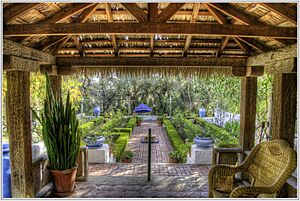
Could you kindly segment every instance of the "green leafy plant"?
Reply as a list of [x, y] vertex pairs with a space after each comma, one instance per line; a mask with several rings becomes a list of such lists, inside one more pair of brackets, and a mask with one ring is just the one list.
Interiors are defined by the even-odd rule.
[[78, 154], [79, 154], [81, 138], [80, 132], [78, 132], [78, 127], [79, 123], [76, 117], [75, 110], [72, 106], [70, 100], [70, 96], [69, 92], [68, 92], [65, 104], [63, 103], [61, 94], [56, 98], [53, 93], [51, 88], [51, 84], [47, 73], [45, 73], [46, 77], [46, 96], [44, 102], [44, 109], [40, 117], [32, 110], [34, 114], [41, 124], [42, 126], [42, 137], [46, 147], [48, 156], [49, 164], [50, 169], [55, 170], [64, 170], [72, 168], [76, 166], [76, 162]]
[[157, 121], [162, 121], [163, 120], [163, 116], [158, 116], [157, 119]]
[[181, 153], [179, 151], [175, 150], [173, 152], [172, 150], [169, 154], [169, 157], [172, 159], [180, 161], [181, 159]]
[[139, 122], [143, 121], [143, 118], [141, 117], [136, 117], [136, 121]]
[[131, 160], [133, 156], [133, 152], [129, 150], [125, 150], [127, 151], [124, 151], [122, 155], [122, 159], [124, 159]]

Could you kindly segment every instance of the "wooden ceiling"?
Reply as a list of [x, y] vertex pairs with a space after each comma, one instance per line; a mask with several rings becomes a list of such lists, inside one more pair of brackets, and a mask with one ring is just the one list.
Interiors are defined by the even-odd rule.
[[4, 3], [4, 37], [6, 38], [49, 53], [61, 57], [176, 57], [226, 57], [242, 58], [279, 48], [297, 42], [297, 8], [295, 3], [162, 3]]

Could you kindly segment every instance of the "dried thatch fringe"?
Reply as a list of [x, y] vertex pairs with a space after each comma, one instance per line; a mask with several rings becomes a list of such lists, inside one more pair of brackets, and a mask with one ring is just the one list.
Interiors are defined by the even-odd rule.
[[201, 68], [197, 67], [72, 67], [72, 71], [75, 75], [92, 76], [110, 76], [114, 74], [118, 76], [121, 75], [138, 76], [149, 77], [153, 75], [166, 76], [181, 76], [185, 77], [194, 76], [202, 76], [221, 75], [232, 76], [231, 68], [217, 67], [210, 68], [206, 67]]

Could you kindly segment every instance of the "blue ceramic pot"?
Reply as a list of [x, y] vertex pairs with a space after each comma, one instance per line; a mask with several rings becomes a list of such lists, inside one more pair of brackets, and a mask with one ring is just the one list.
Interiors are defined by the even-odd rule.
[[205, 116], [206, 112], [205, 108], [199, 108], [199, 117], [203, 118]]
[[3, 197], [6, 198], [10, 198], [12, 197], [11, 192], [11, 175], [10, 166], [9, 149], [9, 145], [6, 143], [2, 145], [3, 147], [3, 159], [2, 157], [3, 163], [2, 169], [3, 179], [3, 184], [2, 188], [3, 192]]
[[196, 136], [194, 139], [194, 141], [197, 147], [200, 148], [207, 149], [212, 147], [213, 146], [213, 142], [211, 138], [209, 137], [200, 137]]
[[96, 106], [94, 109], [94, 113], [96, 117], [100, 116], [100, 111], [101, 111], [99, 106]]
[[96, 137], [95, 141], [93, 143], [92, 141], [92, 137], [89, 137], [89, 136], [85, 138], [86, 145], [91, 148], [98, 148], [102, 146], [105, 140], [106, 139], [102, 136], [100, 136]]

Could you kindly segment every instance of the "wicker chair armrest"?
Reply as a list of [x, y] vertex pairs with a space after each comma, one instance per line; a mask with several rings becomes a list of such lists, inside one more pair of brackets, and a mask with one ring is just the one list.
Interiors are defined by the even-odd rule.
[[[208, 178], [209, 184], [209, 197], [212, 197], [212, 190], [214, 190], [216, 188], [218, 181], [219, 178], [229, 176], [227, 177], [234, 176], [235, 173], [238, 172], [237, 166], [232, 165], [220, 164], [221, 165], [216, 165], [211, 168], [209, 172]], [[233, 183], [231, 186], [232, 189], [233, 185]]]
[[238, 187], [233, 190], [230, 195], [230, 198], [239, 198], [243, 197], [250, 198], [255, 198], [260, 194], [271, 194], [276, 193], [276, 190], [274, 188], [270, 187], [258, 187], [260, 186], [255, 187], [251, 186], [246, 186], [248, 187]]

